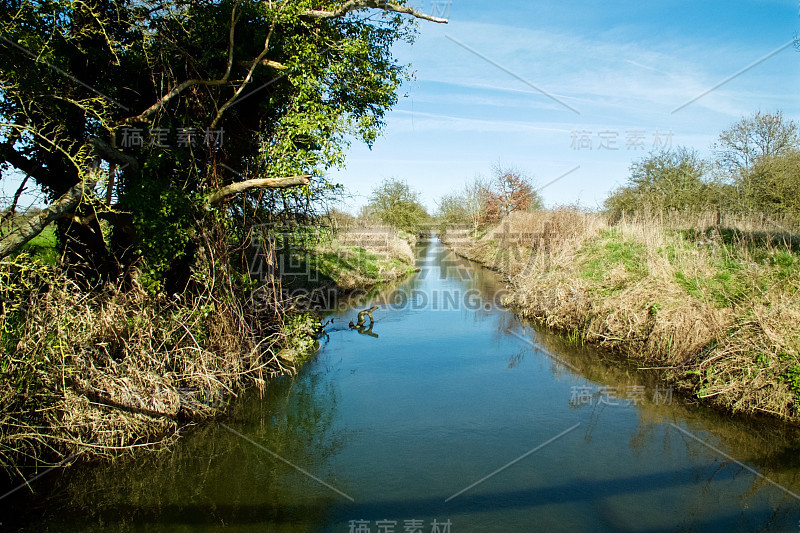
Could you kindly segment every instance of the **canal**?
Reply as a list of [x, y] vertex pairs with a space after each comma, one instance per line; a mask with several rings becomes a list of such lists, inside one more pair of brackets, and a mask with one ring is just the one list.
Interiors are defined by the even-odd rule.
[[[419, 272], [396, 286], [384, 288], [339, 306], [318, 353], [296, 376], [277, 379], [261, 395], [256, 391], [235, 400], [226, 418], [191, 429], [168, 453], [138, 455], [50, 474], [33, 485], [37, 495], [21, 490], [5, 503], [4, 527], [24, 531], [235, 531], [401, 533], [535, 531], [800, 531], [800, 447], [796, 429], [772, 422], [735, 419], [697, 406], [648, 374], [528, 324], [497, 304], [506, 287], [495, 273], [454, 256], [434, 237], [417, 246]], [[360, 310], [377, 304], [372, 327], [357, 331], [345, 327]]]

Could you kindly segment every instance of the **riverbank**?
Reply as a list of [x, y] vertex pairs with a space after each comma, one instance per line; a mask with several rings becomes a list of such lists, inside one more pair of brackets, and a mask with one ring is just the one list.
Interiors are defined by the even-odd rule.
[[[126, 290], [119, 286], [86, 287], [64, 273], [49, 257], [31, 249], [0, 264], [0, 341], [0, 462], [12, 478], [29, 479], [42, 466], [69, 463], [79, 457], [113, 456], [139, 449], [165, 449], [193, 422], [219, 415], [242, 391], [254, 387], [262, 391], [270, 378], [294, 372], [315, 348], [321, 325], [316, 315], [292, 309], [281, 287], [282, 275], [268, 281], [251, 273], [251, 299], [247, 302], [236, 296], [247, 291], [221, 264], [205, 264], [192, 273], [192, 290], [180, 295], [150, 294], [137, 286]], [[351, 231], [315, 245], [310, 253], [302, 252], [310, 267], [305, 273], [316, 282], [324, 279], [328, 289], [340, 294], [401, 278], [413, 270], [413, 237], [381, 229], [387, 237], [376, 242], [354, 241]], [[257, 284], [269, 290], [270, 300], [256, 302]]]
[[798, 424], [800, 418], [800, 239], [790, 234], [741, 229], [710, 228], [702, 231], [665, 225], [654, 221], [620, 223], [612, 227], [599, 215], [568, 209], [510, 215], [500, 226], [478, 234], [465, 230], [446, 232], [442, 240], [458, 254], [502, 272], [512, 285], [508, 303], [521, 315], [537, 321], [576, 340], [600, 346], [642, 367], [657, 371], [664, 380], [703, 403], [731, 413], [771, 416]]
[[331, 239], [323, 240], [312, 248], [307, 260], [309, 268], [316, 282], [312, 283], [314, 288], [332, 288], [341, 293], [367, 289], [380, 284], [400, 280], [415, 270], [413, 246], [418, 242], [415, 235], [390, 227], [352, 227], [340, 229]]

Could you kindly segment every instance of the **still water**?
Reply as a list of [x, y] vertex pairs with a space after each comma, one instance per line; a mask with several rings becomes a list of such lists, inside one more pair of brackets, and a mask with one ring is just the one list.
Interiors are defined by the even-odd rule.
[[[174, 531], [419, 533], [529, 531], [800, 531], [800, 443], [796, 430], [773, 423], [736, 420], [693, 405], [640, 371], [607, 361], [598, 352], [573, 345], [523, 322], [492, 303], [504, 287], [496, 274], [453, 256], [436, 240], [423, 241], [417, 249], [420, 272], [396, 287], [386, 288], [338, 310], [318, 353], [295, 377], [275, 380], [262, 397], [255, 393], [236, 400], [226, 419], [195, 428], [168, 453], [137, 455], [108, 464], [75, 467], [35, 481], [36, 496], [20, 492], [2, 503], [4, 528], [28, 531]], [[372, 329], [360, 332], [345, 328], [349, 320], [374, 303], [379, 306]]]

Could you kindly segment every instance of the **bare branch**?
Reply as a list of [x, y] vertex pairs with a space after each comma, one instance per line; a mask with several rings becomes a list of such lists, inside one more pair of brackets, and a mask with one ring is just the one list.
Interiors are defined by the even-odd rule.
[[[288, 66], [273, 60], [266, 59], [262, 59], [259, 64], [263, 66], [271, 67], [277, 70], [284, 70], [288, 69]], [[250, 69], [252, 62], [245, 60], [240, 60], [236, 62], [239, 66]]]
[[88, 140], [99, 156], [110, 162], [119, 164], [123, 166], [128, 166], [137, 171], [139, 166], [137, 159], [127, 154], [112, 147], [99, 138], [94, 137]]
[[314, 19], [329, 19], [340, 18], [351, 12], [363, 9], [380, 9], [386, 11], [407, 14], [417, 18], [437, 23], [447, 24], [449, 20], [442, 18], [436, 17], [419, 12], [412, 8], [380, 0], [349, 0], [339, 8], [333, 11], [315, 10], [304, 11], [303, 16]]
[[16, 192], [15, 193], [11, 205], [8, 209], [6, 215], [3, 217], [10, 217], [14, 215], [16, 211], [16, 207], [18, 204], [19, 199], [26, 188], [26, 184], [31, 175], [26, 173], [25, 176]]
[[156, 112], [172, 99], [188, 88], [196, 85], [215, 86], [224, 85], [230, 83], [228, 80], [224, 79], [212, 80], [193, 79], [187, 80], [178, 85], [160, 99], [155, 103], [140, 114], [136, 116], [127, 118], [119, 122], [118, 125], [124, 125], [147, 121], [148, 117]]
[[310, 182], [311, 175], [301, 175], [292, 177], [280, 178], [262, 178], [246, 180], [247, 181], [236, 182], [221, 188], [207, 196], [206, 201], [207, 208], [219, 202], [230, 196], [253, 189], [274, 188], [285, 188], [304, 185], [308, 185]]
[[222, 79], [228, 80], [232, 69], [233, 63], [234, 39], [235, 28], [238, 18], [236, 15], [236, 3], [235, 1], [231, 10], [231, 19], [229, 33], [229, 38], [228, 59], [226, 72]]

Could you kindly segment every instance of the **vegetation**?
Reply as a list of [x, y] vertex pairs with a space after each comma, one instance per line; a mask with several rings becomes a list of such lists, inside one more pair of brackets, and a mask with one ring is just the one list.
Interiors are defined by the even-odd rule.
[[422, 224], [429, 219], [429, 215], [420, 201], [420, 194], [411, 188], [406, 182], [394, 179], [385, 180], [373, 190], [370, 200], [366, 207], [366, 216], [375, 218], [384, 224], [405, 230], [412, 233], [417, 232]]
[[770, 113], [755, 112], [751, 117], [745, 117], [720, 134], [714, 146], [714, 160], [704, 162], [695, 151], [685, 148], [653, 154], [633, 164], [626, 184], [613, 192], [605, 202], [605, 208], [612, 221], [640, 216], [664, 215], [674, 212], [693, 214], [712, 211], [717, 213], [717, 224], [721, 225], [724, 217], [768, 218], [774, 222], [773, 229], [800, 224], [800, 196], [796, 192], [800, 183], [800, 133], [795, 122], [784, 119], [780, 112]]
[[438, 220], [445, 227], [449, 225], [470, 224], [475, 232], [482, 225], [495, 223], [514, 212], [523, 212], [543, 208], [543, 200], [535, 189], [532, 180], [518, 170], [495, 165], [493, 179], [487, 182], [477, 177], [465, 185], [462, 191], [445, 195], [440, 200], [438, 206]]
[[[522, 314], [577, 339], [602, 346], [646, 368], [657, 368], [662, 377], [698, 399], [732, 412], [770, 415], [800, 423], [800, 301], [796, 298], [800, 287], [800, 240], [768, 231], [719, 230], [693, 231], [668, 226], [658, 218], [609, 224], [603, 216], [573, 208], [515, 214], [505, 219], [512, 236], [527, 236], [523, 239], [503, 239], [504, 227], [491, 228], [480, 240], [444, 236], [457, 252], [508, 274], [514, 286], [509, 302]], [[552, 228], [549, 241], [542, 237], [544, 227]]]
[[631, 217], [645, 210], [649, 212], [662, 212], [710, 209], [715, 203], [719, 194], [708, 178], [709, 166], [695, 152], [682, 147], [674, 151], [661, 151], [632, 164], [627, 184], [613, 192], [605, 202], [605, 206], [612, 220], [618, 220], [624, 216]]
[[[0, 458], [4, 465], [55, 462], [75, 453], [96, 454], [167, 443], [182, 421], [217, 410], [201, 397], [226, 397], [249, 382], [262, 386], [267, 376], [292, 369], [289, 346], [307, 345], [315, 327], [306, 318], [288, 317], [279, 278], [251, 272], [254, 257], [272, 257], [274, 240], [260, 238], [283, 224], [317, 222], [341, 187], [324, 178], [325, 170], [342, 164], [348, 139], [374, 142], [409, 70], [391, 57], [392, 45], [415, 38], [414, 18], [445, 22], [398, 3], [301, 0], [192, 2], [15, 0], [0, 6], [0, 150], [3, 179], [20, 175], [21, 184], [0, 228], [1, 330], [0, 375]], [[23, 189], [34, 185], [52, 204], [38, 212], [21, 212], [16, 203]], [[46, 249], [49, 261], [36, 258]]]
[[359, 225], [354, 222], [337, 228], [294, 228], [282, 234], [285, 240], [276, 257], [276, 263], [284, 265], [292, 265], [292, 269], [284, 269], [280, 276], [283, 289], [294, 300], [312, 297], [308, 304], [314, 304], [313, 298], [314, 294], [323, 295], [330, 289], [342, 294], [359, 289], [364, 289], [379, 284], [397, 280], [414, 271], [414, 254], [412, 248], [416, 241], [415, 236], [388, 226]]
[[699, 400], [732, 412], [769, 415], [800, 423], [800, 240], [797, 229], [800, 225], [800, 165], [800, 141], [796, 124], [779, 114], [757, 113], [738, 122], [719, 136], [713, 160], [705, 161], [687, 147], [652, 154], [632, 164], [627, 183], [609, 196], [602, 214], [571, 207], [525, 213], [519, 210], [501, 215], [500, 224], [485, 224], [480, 232], [448, 231], [443, 239], [457, 252], [505, 273], [514, 285], [509, 302], [521, 313], [581, 341], [597, 344], [659, 374]]
[[541, 197], [535, 191], [531, 180], [519, 171], [514, 169], [508, 169], [498, 166], [494, 169], [494, 177], [484, 191], [485, 201], [484, 221], [490, 223], [496, 222], [514, 212], [522, 212], [543, 208]]

